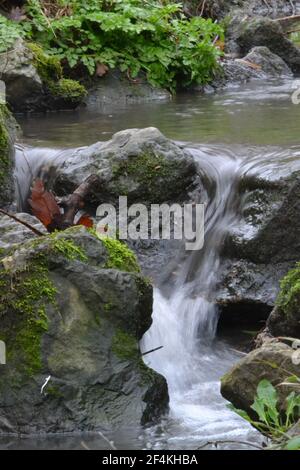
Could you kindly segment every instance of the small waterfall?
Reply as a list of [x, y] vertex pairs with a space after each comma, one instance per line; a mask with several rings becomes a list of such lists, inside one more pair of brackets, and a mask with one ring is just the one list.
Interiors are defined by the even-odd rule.
[[213, 195], [207, 193], [203, 195], [206, 204], [205, 241], [204, 248], [198, 252], [191, 252], [177, 268], [178, 274], [176, 280], [167, 290], [156, 288], [154, 294], [153, 324], [142, 340], [142, 350], [149, 350], [162, 345], [163, 349], [146, 356], [145, 360], [148, 365], [166, 377], [169, 385], [171, 417], [181, 422], [183, 433], [190, 433], [189, 437], [197, 442], [210, 436], [213, 440], [244, 435], [252, 432], [241, 420], [226, 408], [225, 402], [220, 395], [219, 386], [219, 379], [238, 358], [237, 354], [231, 351], [228, 346], [215, 339], [218, 320], [218, 310], [214, 301], [215, 289], [221, 267], [220, 250], [228, 228], [234, 224], [237, 219], [236, 202], [236, 191], [242, 163], [237, 156], [229, 151], [220, 150], [218, 147], [200, 148], [191, 151], [202, 172], [208, 180], [208, 186], [213, 189]]

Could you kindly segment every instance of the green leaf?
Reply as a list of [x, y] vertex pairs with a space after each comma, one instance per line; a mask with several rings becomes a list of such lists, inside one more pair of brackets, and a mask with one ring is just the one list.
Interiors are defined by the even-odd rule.
[[296, 436], [296, 437], [291, 438], [288, 442], [284, 448], [286, 450], [300, 450], [300, 436]]

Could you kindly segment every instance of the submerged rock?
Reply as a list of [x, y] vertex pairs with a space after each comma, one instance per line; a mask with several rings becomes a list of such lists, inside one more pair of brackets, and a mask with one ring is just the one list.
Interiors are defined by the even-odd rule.
[[4, 104], [0, 104], [0, 208], [8, 205], [13, 202], [14, 192], [13, 176], [14, 160], [14, 151], [13, 144], [19, 132], [19, 127], [12, 115]]
[[221, 380], [221, 392], [222, 396], [232, 403], [236, 408], [244, 410], [253, 416], [254, 411], [250, 408], [254, 401], [257, 387], [260, 381], [264, 379], [269, 380], [277, 389], [279, 396], [281, 406], [286, 405], [285, 400], [292, 390], [289, 386], [278, 386], [292, 375], [300, 376], [300, 365], [293, 360], [295, 350], [285, 344], [272, 341], [266, 343], [260, 348], [253, 351], [247, 355], [232, 368]]
[[119, 196], [128, 196], [128, 203], [160, 203], [171, 200], [173, 202], [186, 199], [189, 190], [193, 188], [197, 181], [197, 172], [195, 162], [190, 155], [173, 142], [165, 137], [158, 129], [150, 127], [143, 129], [129, 129], [116, 133], [111, 140], [104, 142], [99, 142], [86, 148], [78, 149], [73, 154], [66, 158], [58, 170], [58, 175], [54, 183], [54, 187], [57, 194], [62, 195], [72, 192], [81, 182], [91, 174], [97, 174], [100, 178], [100, 182], [93, 187], [93, 194], [92, 201], [96, 205], [106, 201], [114, 203], [118, 202]]
[[[62, 432], [91, 431], [103, 428], [124, 427], [153, 421], [166, 411], [168, 406], [168, 393], [165, 379], [144, 365], [137, 343], [151, 324], [152, 304], [152, 288], [148, 281], [141, 276], [133, 253], [123, 244], [115, 240], [105, 239], [101, 240], [85, 228], [76, 227], [66, 231], [43, 237], [38, 237], [13, 247], [1, 249], [0, 262], [0, 338], [5, 341], [7, 350], [7, 364], [0, 369], [0, 432], [7, 433]], [[12, 242], [20, 243], [18, 235]]]

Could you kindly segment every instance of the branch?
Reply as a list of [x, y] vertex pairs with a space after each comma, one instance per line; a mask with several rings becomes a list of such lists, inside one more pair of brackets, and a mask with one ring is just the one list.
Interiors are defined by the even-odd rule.
[[1, 213], [9, 217], [15, 221], [23, 225], [33, 232], [34, 233], [39, 236], [45, 236], [45, 234], [28, 223], [22, 220], [10, 213], [2, 209], [0, 209], [0, 213]]

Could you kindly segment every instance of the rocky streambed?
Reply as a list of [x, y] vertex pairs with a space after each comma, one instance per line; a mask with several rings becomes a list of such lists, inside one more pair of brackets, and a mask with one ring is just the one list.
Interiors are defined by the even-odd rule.
[[[272, 336], [297, 334], [297, 309], [274, 308], [281, 278], [293, 268], [299, 259], [298, 229], [300, 151], [297, 145], [297, 127], [281, 127], [276, 136], [272, 131], [277, 108], [296, 117], [298, 110], [290, 101], [291, 81], [260, 88], [258, 94], [263, 105], [258, 107], [251, 86], [213, 98], [201, 98], [191, 106], [189, 99], [159, 105], [161, 112], [156, 121], [150, 105], [148, 118], [142, 117], [145, 128], [119, 132], [109, 140], [78, 149], [47, 149], [41, 118], [38, 128], [30, 130], [39, 133], [45, 147], [27, 147], [38, 141], [27, 137], [27, 146], [17, 147], [16, 158], [19, 204], [23, 205], [33, 175], [52, 167], [48, 183], [61, 196], [70, 191], [90, 172], [98, 172], [102, 184], [92, 190], [91, 211], [102, 201], [115, 203], [120, 186], [132, 202], [156, 203], [193, 201], [206, 203], [206, 243], [201, 252], [188, 256], [180, 242], [134, 242], [129, 249], [123, 244], [106, 244], [84, 228], [74, 228], [56, 235], [39, 237], [6, 216], [1, 216], [1, 338], [7, 342], [8, 364], [1, 369], [1, 434], [71, 432], [104, 430], [109, 436], [114, 428], [140, 429], [140, 424], [152, 424], [140, 442], [136, 436], [130, 446], [149, 445], [155, 448], [194, 448], [206, 440], [225, 439], [259, 441], [260, 437], [229, 410], [220, 395], [220, 377], [226, 373], [222, 383], [222, 394], [236, 405], [248, 410], [260, 378], [268, 378], [275, 385], [284, 379], [283, 367], [299, 375], [299, 366], [292, 362], [293, 348], [272, 340]], [[230, 125], [233, 130], [243, 115], [248, 143], [240, 144], [241, 134], [236, 134], [236, 142], [220, 144], [221, 136], [218, 124], [210, 128], [210, 143], [199, 143], [207, 125], [205, 118], [212, 107], [217, 113], [213, 120]], [[241, 338], [248, 330], [259, 332], [265, 328], [269, 328], [260, 337], [259, 348], [249, 354], [228, 373], [230, 367], [240, 359], [232, 336]], [[181, 140], [193, 140], [194, 144], [176, 143], [148, 124], [157, 124], [168, 136], [176, 135], [180, 121], [191, 123], [181, 130]], [[146, 358], [147, 368], [142, 361], [141, 352], [161, 345], [165, 347]], [[56, 130], [67, 138], [72, 117], [64, 116], [64, 126]], [[123, 109], [124, 122], [130, 123], [129, 116], [138, 117], [138, 108]], [[102, 115], [96, 116], [90, 140], [95, 141]], [[42, 230], [41, 225], [29, 214], [20, 214], [21, 218]], [[14, 197], [5, 190], [2, 197], [6, 204], [13, 203]], [[13, 169], [12, 148], [8, 142], [6, 157]], [[46, 117], [50, 137], [57, 125]], [[251, 120], [252, 107], [256, 109], [258, 126]], [[111, 123], [124, 129], [119, 117]], [[278, 365], [277, 369], [263, 365], [266, 361]], [[263, 114], [265, 127], [259, 128], [259, 120]], [[154, 310], [151, 284], [155, 285]], [[134, 256], [134, 250], [141, 266], [141, 271]], [[78, 120], [78, 129], [85, 125]]]

